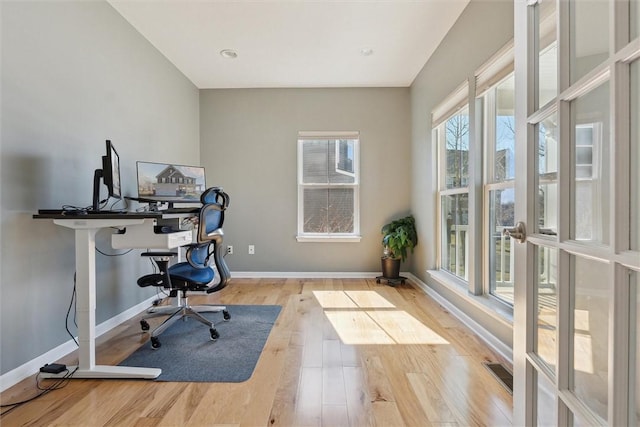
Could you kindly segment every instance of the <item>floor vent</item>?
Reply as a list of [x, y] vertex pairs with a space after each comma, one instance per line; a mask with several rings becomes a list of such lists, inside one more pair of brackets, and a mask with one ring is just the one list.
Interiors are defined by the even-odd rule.
[[489, 370], [489, 371], [500, 383], [510, 394], [513, 394], [513, 374], [506, 369], [503, 364], [498, 363], [494, 363], [486, 362], [482, 364]]

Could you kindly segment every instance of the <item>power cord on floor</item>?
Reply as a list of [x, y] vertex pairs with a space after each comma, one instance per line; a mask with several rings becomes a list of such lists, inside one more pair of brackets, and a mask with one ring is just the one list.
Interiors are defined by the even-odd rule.
[[4, 416], [22, 405], [30, 402], [52, 391], [60, 389], [66, 386], [69, 381], [78, 368], [76, 367], [72, 370], [66, 369], [62, 372], [67, 372], [61, 377], [59, 377], [57, 381], [47, 387], [42, 387], [40, 382], [41, 378], [39, 372], [36, 376], [36, 388], [41, 391], [41, 392], [36, 395], [24, 400], [0, 405], [0, 408], [10, 408], [0, 413], [0, 417]]
[[[77, 369], [77, 367], [71, 371], [68, 368], [63, 370], [66, 374], [58, 378], [58, 381], [47, 387], [42, 387], [40, 383], [40, 372], [36, 376], [36, 388], [42, 392], [30, 398], [21, 401], [0, 405], [0, 408], [11, 408], [0, 413], [0, 417], [10, 412], [23, 404], [30, 402], [46, 394], [51, 391], [59, 389], [65, 386], [70, 378], [71, 378]], [[78, 342], [75, 337], [71, 332], [68, 325], [71, 312], [76, 296], [76, 274], [74, 271], [73, 284], [73, 289], [71, 297], [65, 319], [65, 329], [74, 342], [79, 347]], [[75, 316], [75, 309], [73, 321], [77, 329], [77, 324]]]

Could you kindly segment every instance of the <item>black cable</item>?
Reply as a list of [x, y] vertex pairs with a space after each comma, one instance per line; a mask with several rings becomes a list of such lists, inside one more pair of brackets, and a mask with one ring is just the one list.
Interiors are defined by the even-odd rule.
[[[79, 347], [79, 344], [75, 337], [71, 332], [68, 325], [70, 313], [76, 298], [76, 273], [74, 272], [73, 286], [73, 290], [71, 298], [65, 319], [65, 328], [67, 332], [76, 344], [77, 347]], [[76, 310], [74, 310], [74, 314], [73, 321], [77, 329]]]
[[95, 250], [102, 255], [110, 257], [121, 256], [125, 255], [129, 253], [133, 250], [133, 248], [121, 253], [111, 254], [106, 253], [100, 250], [100, 249], [96, 247]]
[[40, 376], [39, 372], [36, 376], [36, 388], [41, 391], [41, 392], [27, 399], [21, 401], [4, 404], [0, 405], [0, 408], [5, 408], [9, 407], [9, 409], [5, 411], [0, 413], [0, 417], [5, 415], [24, 404], [32, 401], [52, 391], [60, 389], [66, 386], [69, 381], [78, 368], [77, 366], [72, 372], [67, 368], [66, 370], [65, 368], [66, 374], [61, 377], [54, 383], [50, 387], [42, 388], [39, 381]]

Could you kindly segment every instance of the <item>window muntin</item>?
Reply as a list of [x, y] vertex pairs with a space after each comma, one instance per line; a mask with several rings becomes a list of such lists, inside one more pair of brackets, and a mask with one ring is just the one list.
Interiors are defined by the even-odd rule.
[[305, 133], [300, 132], [298, 141], [298, 241], [316, 238], [328, 239], [351, 237], [359, 237], [359, 135], [355, 132], [339, 134]]

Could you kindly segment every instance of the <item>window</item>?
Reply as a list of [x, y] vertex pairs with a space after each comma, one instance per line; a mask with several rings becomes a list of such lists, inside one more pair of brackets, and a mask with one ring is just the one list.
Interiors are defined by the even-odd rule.
[[444, 103], [449, 105], [449, 113], [441, 115], [441, 123], [435, 127], [435, 132], [439, 155], [439, 190], [440, 220], [440, 254], [439, 258], [440, 268], [451, 273], [464, 280], [468, 280], [468, 257], [469, 207], [469, 147], [470, 127], [468, 106], [463, 103], [467, 98], [468, 89], [465, 84], [462, 90], [457, 91], [454, 96], [461, 102], [448, 100]]
[[[515, 193], [515, 129], [513, 53], [513, 43], [508, 43], [473, 74], [473, 88], [466, 82], [452, 92], [432, 113], [432, 125], [438, 149], [439, 243], [439, 269], [453, 275], [451, 283], [466, 286], [471, 295], [491, 295], [507, 305], [513, 305], [513, 273], [514, 260], [510, 239], [503, 234], [504, 229], [514, 227]], [[493, 305], [493, 298], [490, 306], [503, 310], [503, 305]]]
[[298, 136], [298, 226], [297, 241], [359, 241], [359, 132], [300, 132]]
[[481, 98], [483, 102], [484, 133], [483, 142], [485, 161], [485, 179], [483, 196], [486, 202], [484, 215], [487, 238], [486, 276], [488, 280], [488, 292], [503, 301], [513, 305], [513, 277], [514, 256], [511, 239], [504, 235], [504, 230], [515, 226], [514, 210], [515, 206], [514, 180], [515, 176], [515, 145], [514, 76], [512, 72], [506, 78], [489, 89]]

